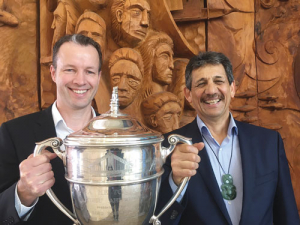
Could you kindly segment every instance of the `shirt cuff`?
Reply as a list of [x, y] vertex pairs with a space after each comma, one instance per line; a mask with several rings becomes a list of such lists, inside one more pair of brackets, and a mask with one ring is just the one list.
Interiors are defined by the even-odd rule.
[[23, 205], [22, 204], [19, 198], [17, 191], [17, 186], [16, 184], [15, 193], [15, 207], [19, 217], [23, 220], [21, 221], [27, 221], [27, 220], [31, 214], [32, 212], [32, 210], [35, 206], [38, 201], [38, 199], [36, 200], [32, 206], [28, 207], [27, 207]]
[[[173, 194], [175, 193], [178, 188], [178, 187], [174, 182], [172, 176], [172, 171], [169, 176], [169, 184], [173, 192]], [[182, 198], [183, 198], [187, 188], [188, 184], [188, 181], [187, 183], [180, 194], [179, 195], [177, 199], [175, 200], [179, 203], [181, 203]]]

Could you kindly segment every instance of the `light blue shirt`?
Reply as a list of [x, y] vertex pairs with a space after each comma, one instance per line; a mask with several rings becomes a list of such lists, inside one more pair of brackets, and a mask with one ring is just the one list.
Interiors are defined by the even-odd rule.
[[[74, 132], [72, 129], [67, 126], [61, 115], [58, 110], [56, 105], [56, 101], [55, 101], [52, 107], [52, 114], [56, 132], [57, 137], [61, 138], [63, 140], [70, 134]], [[32, 207], [27, 207], [23, 205], [22, 204], [17, 193], [17, 187], [16, 185], [15, 192], [15, 207], [18, 214], [20, 218], [24, 221], [28, 219], [30, 215], [32, 210], [38, 201], [38, 198], [35, 202]], [[93, 117], [97, 116], [93, 108], [92, 109]], [[61, 150], [65, 150], [63, 144], [60, 148]]]
[[[234, 200], [227, 200], [223, 199], [230, 217], [233, 225], [238, 225], [241, 217], [242, 206], [243, 192], [243, 185], [242, 164], [241, 160], [240, 147], [238, 137], [238, 129], [233, 118], [230, 113], [230, 121], [227, 133], [227, 136], [220, 145], [218, 143], [212, 136], [209, 130], [202, 120], [197, 116], [197, 122], [199, 129], [204, 137], [208, 143], [204, 139], [205, 148], [209, 157], [211, 165], [217, 181], [219, 188], [222, 184], [221, 178], [224, 173], [220, 165], [221, 164], [226, 173], [228, 173], [228, 169], [233, 178], [233, 183], [236, 187], [237, 195]], [[172, 173], [169, 177], [169, 182], [171, 187], [174, 193], [176, 191], [177, 187], [172, 178]], [[181, 194], [177, 199], [178, 202], [180, 202], [185, 193], [186, 187]], [[231, 158], [230, 169], [229, 164], [231, 155], [232, 153], [232, 160]], [[219, 160], [219, 163], [216, 157], [217, 156]], [[232, 137], [233, 138], [233, 145], [232, 142]], [[211, 147], [210, 149], [209, 144]], [[214, 155], [213, 150], [215, 153]], [[220, 190], [221, 193], [221, 187]]]

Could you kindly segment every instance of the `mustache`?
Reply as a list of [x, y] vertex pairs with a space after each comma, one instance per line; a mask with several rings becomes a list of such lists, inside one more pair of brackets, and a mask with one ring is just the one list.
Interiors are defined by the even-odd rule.
[[211, 100], [218, 99], [223, 100], [225, 98], [224, 95], [216, 93], [212, 94], [206, 94], [202, 96], [200, 100], [203, 102]]

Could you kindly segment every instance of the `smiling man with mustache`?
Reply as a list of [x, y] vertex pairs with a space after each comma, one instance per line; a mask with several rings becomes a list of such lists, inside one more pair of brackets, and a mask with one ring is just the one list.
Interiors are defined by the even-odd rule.
[[[280, 225], [284, 224], [295, 225], [300, 224], [290, 176], [289, 168], [281, 136], [278, 132], [235, 120], [230, 112], [230, 102], [234, 97], [236, 88], [231, 63], [227, 57], [221, 53], [213, 52], [205, 52], [192, 57], [185, 70], [186, 86], [184, 90], [186, 99], [196, 109], [197, 116], [192, 123], [165, 135], [166, 140], [171, 133], [181, 134], [192, 139], [193, 145], [182, 144], [176, 147], [164, 166], [165, 172], [162, 178], [160, 193], [158, 200], [157, 211], [158, 213], [168, 201], [177, 187], [185, 177], [191, 177], [186, 187], [177, 200], [160, 219], [163, 224], [176, 225], [174, 224], [187, 225], [209, 224], [218, 225], [247, 225], [260, 224], [265, 225], [269, 224]], [[162, 144], [167, 145], [166, 141]]]

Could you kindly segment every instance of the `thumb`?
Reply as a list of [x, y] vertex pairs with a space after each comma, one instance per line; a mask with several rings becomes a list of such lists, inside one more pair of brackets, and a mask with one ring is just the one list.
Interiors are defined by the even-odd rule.
[[199, 151], [203, 149], [204, 147], [205, 146], [203, 142], [198, 142], [200, 143], [196, 143], [192, 145], [197, 148]]
[[57, 154], [50, 152], [47, 150], [43, 150], [42, 154], [45, 155], [51, 160], [57, 157]]

